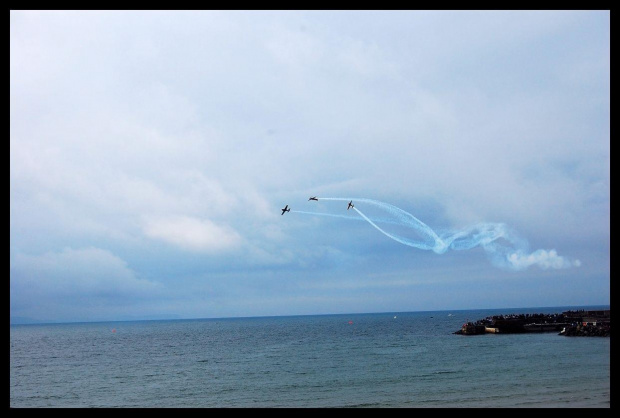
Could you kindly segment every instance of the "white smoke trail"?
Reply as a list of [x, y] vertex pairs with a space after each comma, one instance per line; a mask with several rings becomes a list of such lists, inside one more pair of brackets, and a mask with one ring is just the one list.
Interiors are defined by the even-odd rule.
[[297, 213], [310, 215], [321, 216], [333, 217], [346, 219], [351, 220], [359, 221], [363, 221], [363, 219], [358, 218], [344, 215], [319, 212], [300, 211], [298, 210], [291, 210], [291, 213]]
[[[562, 268], [577, 267], [582, 263], [578, 260], [570, 260], [557, 254], [556, 250], [546, 250], [540, 249], [530, 253], [527, 241], [519, 236], [506, 225], [502, 223], [482, 223], [454, 232], [450, 232], [439, 235], [427, 225], [408, 212], [389, 204], [375, 200], [363, 198], [320, 198], [320, 200], [343, 201], [353, 201], [354, 205], [360, 203], [373, 205], [389, 214], [392, 218], [382, 219], [370, 218], [355, 206], [351, 208], [376, 229], [388, 237], [405, 245], [424, 250], [431, 250], [438, 254], [444, 254], [448, 249], [457, 250], [466, 250], [481, 246], [486, 252], [492, 263], [498, 267], [513, 270], [522, 270], [536, 264], [543, 269], [551, 268], [556, 269]], [[419, 234], [420, 239], [413, 239], [387, 232], [376, 224], [380, 221], [395, 224], [406, 227]], [[353, 219], [349, 216], [297, 211], [301, 213], [330, 216]], [[506, 241], [510, 245], [503, 245], [500, 240]]]

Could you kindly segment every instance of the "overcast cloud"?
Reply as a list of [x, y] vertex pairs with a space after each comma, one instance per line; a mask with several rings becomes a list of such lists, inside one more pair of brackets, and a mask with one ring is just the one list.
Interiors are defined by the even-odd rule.
[[[10, 316], [55, 321], [214, 317], [610, 304], [610, 11], [10, 11]], [[512, 233], [469, 248], [428, 251], [411, 245], [420, 241], [420, 229], [380, 213], [364, 199], [385, 203], [408, 213], [442, 238], [483, 224], [504, 225]], [[384, 224], [373, 227], [361, 214]], [[345, 210], [350, 198], [358, 211]], [[286, 203], [293, 211], [281, 215]]]

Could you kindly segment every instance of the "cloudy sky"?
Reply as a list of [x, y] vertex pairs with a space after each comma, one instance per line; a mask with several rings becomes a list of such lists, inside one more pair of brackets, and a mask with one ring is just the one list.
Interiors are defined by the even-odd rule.
[[[168, 318], [197, 318], [610, 304], [610, 11], [10, 11], [10, 316], [49, 321], [85, 321]], [[280, 215], [286, 203], [292, 211]]]

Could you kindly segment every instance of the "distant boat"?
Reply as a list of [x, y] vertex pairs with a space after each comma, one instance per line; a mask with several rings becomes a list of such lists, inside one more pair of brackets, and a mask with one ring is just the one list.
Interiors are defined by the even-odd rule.
[[451, 313], [447, 316], [453, 316]]

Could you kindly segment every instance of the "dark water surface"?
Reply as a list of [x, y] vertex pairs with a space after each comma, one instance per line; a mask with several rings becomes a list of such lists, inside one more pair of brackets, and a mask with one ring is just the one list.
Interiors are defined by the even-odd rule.
[[559, 307], [555, 308], [511, 309], [246, 318], [31, 325], [10, 325], [10, 407], [320, 407], [610, 407], [610, 337], [566, 337], [551, 333], [510, 335], [494, 334], [467, 336], [453, 334], [467, 319], [472, 321], [496, 314], [523, 313], [558, 313], [571, 309], [603, 309], [599, 307]]

